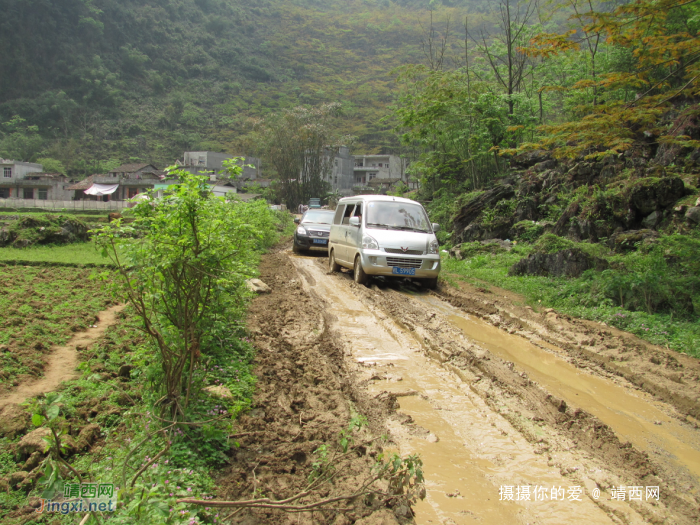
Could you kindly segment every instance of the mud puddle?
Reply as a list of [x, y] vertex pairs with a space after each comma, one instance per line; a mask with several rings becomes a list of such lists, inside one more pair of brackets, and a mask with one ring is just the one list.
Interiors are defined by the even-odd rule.
[[429, 306], [443, 314], [452, 325], [462, 331], [468, 339], [472, 340], [504, 360], [512, 362], [521, 370], [526, 372], [530, 379], [537, 382], [552, 394], [563, 399], [569, 404], [584, 409], [597, 417], [611, 428], [623, 439], [632, 443], [641, 450], [660, 455], [663, 459], [689, 471], [696, 481], [700, 480], [700, 441], [697, 431], [671, 417], [651, 395], [641, 391], [632, 391], [603, 378], [591, 374], [577, 368], [563, 358], [564, 352], [548, 345], [543, 349], [516, 335], [512, 335], [491, 325], [480, 319], [474, 318], [433, 296], [411, 294], [413, 299]]
[[[367, 379], [369, 392], [376, 395], [389, 392], [396, 396], [402, 416], [390, 422], [390, 431], [402, 454], [419, 453], [423, 461], [426, 479], [427, 497], [414, 508], [417, 524], [524, 523], [560, 524], [565, 523], [616, 523], [582, 487], [581, 501], [570, 501], [564, 496], [575, 482], [567, 478], [542, 455], [535, 453], [531, 444], [504, 418], [493, 410], [461, 380], [438, 364], [427, 358], [414, 338], [390, 318], [368, 308], [355, 294], [350, 279], [327, 276], [313, 258], [293, 257], [293, 261], [304, 277], [305, 287], [326, 303], [326, 311], [335, 318], [332, 328], [343, 341], [348, 358], [356, 362], [360, 373]], [[498, 491], [503, 486], [511, 486], [515, 492], [521, 486], [545, 490], [548, 498], [538, 501], [534, 495], [528, 500], [502, 501]], [[635, 511], [621, 503], [628, 523], [644, 523]], [[551, 500], [552, 487], [563, 489], [562, 499]]]

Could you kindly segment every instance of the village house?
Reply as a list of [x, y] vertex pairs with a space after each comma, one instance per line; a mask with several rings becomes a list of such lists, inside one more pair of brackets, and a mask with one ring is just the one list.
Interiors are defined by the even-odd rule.
[[408, 184], [406, 173], [407, 162], [399, 156], [393, 155], [354, 155], [353, 181], [355, 187], [374, 187], [387, 188], [396, 183], [403, 181]]
[[63, 174], [45, 173], [41, 164], [21, 162], [10, 160], [0, 159], [0, 199], [52, 200], [69, 200], [71, 192], [66, 189], [69, 181]]
[[159, 170], [151, 164], [137, 163], [121, 165], [105, 174], [95, 174], [75, 184], [68, 186], [67, 190], [74, 192], [73, 199], [78, 200], [86, 199], [107, 201], [122, 201], [130, 199], [148, 190], [158, 189], [157, 186], [163, 186], [166, 173]]

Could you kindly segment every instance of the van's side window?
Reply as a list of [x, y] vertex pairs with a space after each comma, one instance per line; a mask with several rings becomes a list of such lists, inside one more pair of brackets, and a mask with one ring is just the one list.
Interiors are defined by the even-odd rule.
[[355, 208], [354, 213], [353, 211], [353, 216], [360, 218], [361, 218], [362, 214], [362, 204], [360, 203], [358, 203]]
[[354, 215], [352, 215], [355, 206], [352, 204], [347, 204], [346, 207], [342, 222], [343, 225], [348, 225], [349, 223], [349, 218]]
[[343, 216], [343, 212], [345, 208], [345, 205], [339, 205], [336, 210], [336, 211], [333, 222], [336, 225], [341, 224], [341, 220]]

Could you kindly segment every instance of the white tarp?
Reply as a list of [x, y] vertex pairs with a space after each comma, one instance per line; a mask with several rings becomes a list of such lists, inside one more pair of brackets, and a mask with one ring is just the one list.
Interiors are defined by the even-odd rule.
[[119, 184], [105, 185], [107, 184], [96, 184], [94, 183], [91, 187], [84, 191], [85, 194], [98, 196], [109, 195], [115, 192], [119, 186]]

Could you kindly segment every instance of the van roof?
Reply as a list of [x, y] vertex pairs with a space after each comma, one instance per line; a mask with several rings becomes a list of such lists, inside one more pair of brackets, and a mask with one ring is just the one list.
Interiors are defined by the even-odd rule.
[[361, 200], [366, 202], [373, 201], [384, 201], [393, 202], [391, 201], [419, 204], [419, 203], [413, 200], [401, 197], [397, 197], [385, 195], [355, 195], [357, 196], [347, 197], [343, 198], [338, 201], [338, 204], [343, 204], [343, 203], [360, 201]]

